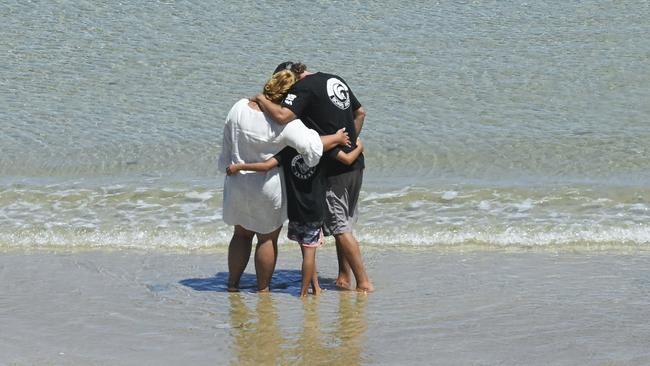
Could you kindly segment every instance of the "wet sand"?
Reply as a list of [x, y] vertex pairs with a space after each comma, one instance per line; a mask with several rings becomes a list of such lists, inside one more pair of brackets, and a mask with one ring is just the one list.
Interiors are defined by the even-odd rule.
[[282, 246], [271, 295], [255, 294], [252, 261], [243, 279], [243, 292], [232, 294], [226, 292], [226, 249], [196, 253], [149, 253], [124, 251], [38, 252], [9, 251], [0, 253], [0, 363], [11, 365], [134, 365], [295, 364], [524, 365], [650, 365], [650, 270], [650, 253], [578, 253], [471, 251], [364, 250], [365, 261], [377, 291], [368, 295], [335, 290], [333, 283], [336, 265], [335, 254], [331, 247], [319, 250], [319, 275], [326, 291], [321, 297], [300, 300], [299, 250], [292, 246]]

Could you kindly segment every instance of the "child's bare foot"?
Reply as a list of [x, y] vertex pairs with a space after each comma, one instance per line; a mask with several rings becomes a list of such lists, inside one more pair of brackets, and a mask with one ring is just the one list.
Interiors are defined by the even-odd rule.
[[317, 296], [321, 294], [322, 292], [322, 288], [320, 286], [312, 288], [312, 291], [313, 295]]

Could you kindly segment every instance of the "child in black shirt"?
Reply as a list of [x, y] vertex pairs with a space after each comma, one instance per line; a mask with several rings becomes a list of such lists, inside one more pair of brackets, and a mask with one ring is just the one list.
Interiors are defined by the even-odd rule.
[[[288, 238], [296, 241], [300, 244], [303, 258], [302, 271], [301, 297], [307, 295], [310, 284], [311, 284], [313, 294], [318, 295], [321, 291], [318, 281], [315, 257], [316, 250], [323, 242], [322, 226], [325, 218], [326, 206], [325, 194], [326, 190], [326, 178], [324, 170], [320, 163], [314, 167], [309, 167], [295, 149], [287, 147], [273, 157], [263, 162], [255, 163], [239, 163], [228, 166], [227, 174], [232, 175], [241, 170], [260, 171], [267, 171], [280, 164], [284, 171], [287, 196], [289, 225], [288, 230]], [[364, 147], [360, 140], [357, 140], [357, 147], [347, 153], [340, 149], [334, 149], [321, 159], [335, 159], [347, 165], [352, 164], [362, 152]], [[324, 151], [334, 148], [337, 144], [328, 144], [324, 140]]]

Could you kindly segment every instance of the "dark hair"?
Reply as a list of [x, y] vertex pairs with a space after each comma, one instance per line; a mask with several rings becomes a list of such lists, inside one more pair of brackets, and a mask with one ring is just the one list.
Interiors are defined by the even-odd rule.
[[291, 61], [287, 61], [282, 63], [278, 65], [274, 71], [274, 74], [280, 71], [285, 70], [289, 70], [291, 71], [298, 76], [304, 72], [307, 68], [305, 64], [298, 62], [296, 63]]

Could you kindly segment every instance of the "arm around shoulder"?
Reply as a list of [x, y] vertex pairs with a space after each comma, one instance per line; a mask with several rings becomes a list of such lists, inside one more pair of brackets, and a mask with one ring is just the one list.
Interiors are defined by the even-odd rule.
[[271, 118], [280, 124], [286, 124], [292, 121], [297, 118], [295, 114], [288, 108], [282, 106], [278, 104], [274, 103], [268, 99], [262, 94], [255, 95], [255, 100], [259, 105], [263, 112], [264, 112], [271, 116]]

